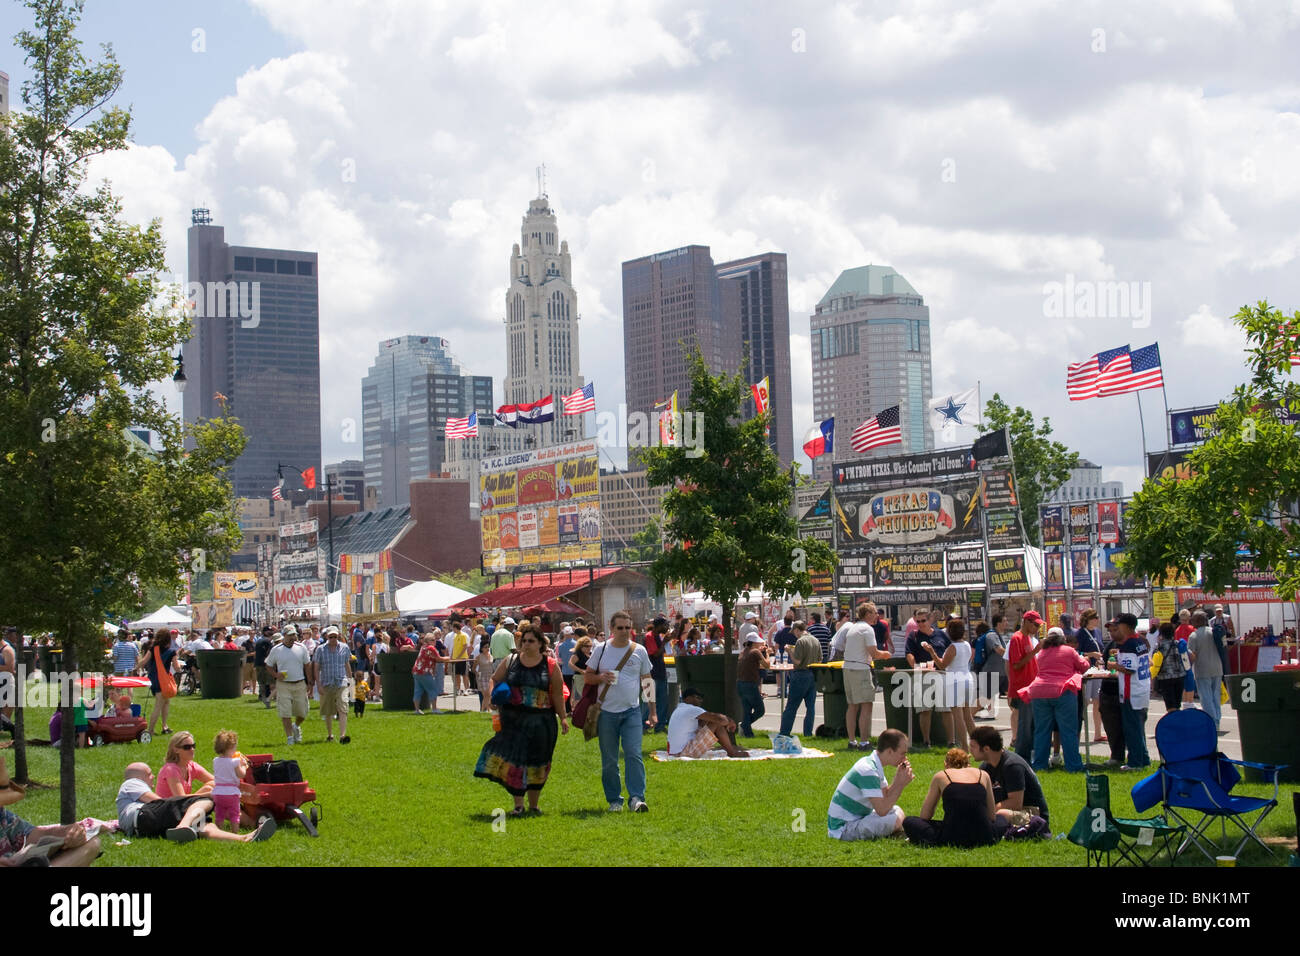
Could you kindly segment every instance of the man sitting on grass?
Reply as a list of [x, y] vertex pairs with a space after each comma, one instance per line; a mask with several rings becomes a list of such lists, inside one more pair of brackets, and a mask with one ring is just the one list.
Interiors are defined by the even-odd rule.
[[749, 756], [748, 752], [738, 748], [734, 742], [733, 735], [736, 730], [736, 723], [723, 714], [708, 712], [703, 708], [704, 698], [695, 688], [687, 687], [681, 693], [681, 701], [670, 717], [667, 736], [667, 749], [669, 754], [695, 758], [701, 757], [719, 743], [729, 757], [744, 758]]
[[1027, 826], [1034, 815], [1043, 819], [1042, 829], [1046, 830], [1050, 825], [1047, 803], [1040, 784], [1030, 764], [1013, 751], [1006, 751], [1001, 733], [991, 726], [980, 726], [969, 734], [970, 752], [973, 759], [981, 762], [980, 768], [989, 774], [992, 784], [998, 815], [1005, 818], [1012, 827]]
[[15, 866], [14, 857], [29, 845], [35, 846], [47, 838], [58, 839], [63, 841], [45, 856], [32, 861], [38, 866], [42, 859], [46, 865], [60, 867], [87, 867], [101, 852], [98, 837], [87, 839], [86, 831], [80, 824], [45, 826], [35, 826], [12, 812], [6, 807], [23, 799], [26, 791], [23, 787], [10, 781], [4, 757], [0, 755], [0, 867]]
[[125, 767], [125, 778], [116, 798], [119, 822], [125, 836], [162, 837], [180, 843], [191, 842], [201, 837], [232, 842], [259, 842], [270, 838], [277, 831], [273, 817], [266, 816], [254, 831], [242, 835], [225, 831], [213, 823], [205, 823], [206, 815], [212, 811], [215, 803], [210, 795], [197, 795], [163, 798], [152, 790], [154, 775], [147, 763], [136, 762]]
[[[828, 836], [844, 841], [876, 839], [901, 833], [905, 814], [897, 802], [903, 790], [915, 777], [907, 757], [909, 739], [900, 731], [888, 728], [880, 734], [876, 750], [859, 759], [841, 779], [832, 798], [828, 811]], [[899, 768], [893, 783], [888, 783], [884, 769], [887, 765]]]

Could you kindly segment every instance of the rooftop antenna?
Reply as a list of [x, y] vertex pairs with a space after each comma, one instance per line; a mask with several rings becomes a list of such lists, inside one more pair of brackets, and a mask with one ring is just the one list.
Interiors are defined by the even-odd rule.
[[545, 165], [543, 164], [537, 167], [538, 189], [538, 198], [542, 199], [547, 198], [545, 183]]
[[206, 207], [192, 208], [192, 225], [210, 225], [212, 221], [210, 210]]

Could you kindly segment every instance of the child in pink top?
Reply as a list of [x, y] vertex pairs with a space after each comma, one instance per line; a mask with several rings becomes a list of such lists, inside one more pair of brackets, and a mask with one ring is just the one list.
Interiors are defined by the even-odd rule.
[[214, 759], [213, 764], [214, 786], [212, 793], [214, 802], [214, 821], [220, 828], [226, 820], [230, 822], [229, 831], [238, 833], [240, 821], [240, 805], [241, 783], [249, 767], [247, 759], [237, 751], [238, 742], [237, 733], [223, 729], [214, 738]]

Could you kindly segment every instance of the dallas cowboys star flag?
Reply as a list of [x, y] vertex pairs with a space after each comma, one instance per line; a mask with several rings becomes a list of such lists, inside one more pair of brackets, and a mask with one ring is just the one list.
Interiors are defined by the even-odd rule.
[[976, 426], [979, 421], [979, 406], [976, 387], [961, 392], [935, 398], [929, 403], [931, 428], [935, 431], [949, 431], [959, 426]]

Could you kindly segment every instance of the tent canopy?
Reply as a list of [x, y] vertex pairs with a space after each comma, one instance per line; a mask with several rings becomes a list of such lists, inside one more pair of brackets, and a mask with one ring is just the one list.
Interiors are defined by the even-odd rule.
[[395, 595], [398, 611], [404, 615], [418, 615], [422, 612], [446, 609], [457, 603], [473, 597], [473, 593], [435, 580], [415, 582], [397, 590]]
[[521, 575], [514, 584], [504, 586], [458, 601], [454, 607], [466, 608], [525, 607], [544, 603], [580, 590], [594, 582], [623, 570], [620, 566], [557, 572], [540, 572], [529, 575]]
[[146, 617], [128, 623], [132, 629], [143, 628], [172, 627], [189, 626], [191, 622], [189, 612], [181, 613], [176, 609], [165, 605]]

